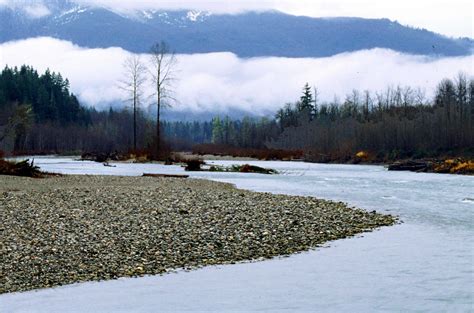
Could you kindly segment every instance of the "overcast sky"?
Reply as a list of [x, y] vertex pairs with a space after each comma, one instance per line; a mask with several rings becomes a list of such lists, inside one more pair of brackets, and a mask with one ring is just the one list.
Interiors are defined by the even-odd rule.
[[[428, 29], [445, 35], [457, 37], [473, 37], [473, 0], [467, 0], [257, 0], [183, 0], [179, 1], [141, 0], [75, 0], [76, 2], [106, 6], [116, 10], [145, 9], [191, 9], [208, 10], [218, 13], [234, 13], [249, 10], [264, 10], [273, 9], [297, 15], [304, 15], [317, 17], [340, 16], [351, 16], [373, 18], [387, 18], [398, 21], [402, 24]], [[0, 4], [14, 5], [23, 7], [31, 16], [41, 17], [48, 13], [41, 4], [41, 0], [0, 0]]]

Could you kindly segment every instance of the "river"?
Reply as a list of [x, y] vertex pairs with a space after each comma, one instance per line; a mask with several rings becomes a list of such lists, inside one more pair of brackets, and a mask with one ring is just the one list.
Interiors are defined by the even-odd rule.
[[[208, 267], [190, 272], [179, 271], [174, 274], [136, 278], [123, 278], [115, 281], [83, 283], [38, 291], [0, 295], [0, 312], [255, 312], [472, 312], [474, 308], [474, 177], [466, 176], [403, 172], [389, 172], [381, 166], [313, 164], [298, 162], [250, 161], [209, 161], [221, 165], [245, 163], [277, 169], [280, 175], [202, 172], [190, 173], [192, 177], [209, 179], [232, 183], [241, 188], [257, 191], [312, 196], [346, 202], [352, 206], [398, 215], [403, 223], [347, 239], [334, 241], [311, 251], [267, 261]], [[46, 171], [73, 174], [138, 175], [145, 173], [180, 173], [184, 170], [177, 166], [117, 163], [115, 167], [105, 167], [99, 163], [74, 161], [70, 158], [37, 157], [34, 162]]]

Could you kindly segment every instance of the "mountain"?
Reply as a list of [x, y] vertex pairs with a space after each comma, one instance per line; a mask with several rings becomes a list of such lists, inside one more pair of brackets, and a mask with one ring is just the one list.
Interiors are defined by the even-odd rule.
[[411, 28], [387, 19], [339, 18], [314, 18], [290, 15], [275, 11], [261, 12], [250, 12], [233, 15], [216, 15], [208, 12], [192, 11], [164, 11], [150, 10], [125, 13], [115, 12], [107, 8], [82, 6], [70, 1], [48, 0], [44, 2], [50, 13], [42, 17], [31, 17], [22, 6], [0, 6], [0, 42], [40, 36], [48, 36], [71, 41], [78, 45], [93, 48], [102, 48], [116, 46], [135, 52], [147, 52], [152, 43], [163, 40], [167, 42], [179, 53], [199, 53], [229, 51], [243, 57], [275, 56], [286, 57], [323, 57], [356, 50], [376, 48], [386, 48], [405, 53], [425, 55], [458, 56], [471, 54], [474, 46], [472, 39], [453, 39], [422, 29]]

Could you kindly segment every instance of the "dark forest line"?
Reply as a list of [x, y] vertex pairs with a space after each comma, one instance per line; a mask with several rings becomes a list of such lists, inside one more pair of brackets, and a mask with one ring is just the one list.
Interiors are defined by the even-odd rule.
[[[421, 90], [410, 87], [389, 87], [384, 91], [376, 93], [354, 91], [345, 97], [343, 101], [319, 102], [317, 89], [306, 84], [299, 100], [282, 107], [274, 117], [232, 119], [228, 117], [217, 117], [207, 122], [160, 122], [169, 151], [195, 151], [201, 153], [274, 156], [267, 151], [292, 150], [296, 158], [303, 155], [307, 160], [321, 162], [346, 162], [354, 159], [357, 153], [364, 151], [362, 161], [381, 162], [403, 158], [419, 158], [453, 156], [473, 157], [474, 153], [474, 79], [460, 73], [455, 79], [444, 79], [439, 83], [433, 99], [428, 99]], [[31, 67], [23, 66], [19, 68], [4, 68], [0, 75], [0, 149], [10, 154], [53, 153], [57, 154], [90, 152], [105, 153], [130, 153], [133, 146], [133, 114], [129, 108], [100, 111], [82, 106], [74, 94], [70, 92], [69, 82], [59, 74], [48, 71], [40, 75]], [[139, 110], [137, 125], [138, 150], [145, 154], [153, 149], [156, 123]]]
[[267, 145], [272, 148], [302, 149], [307, 152], [309, 158], [314, 161], [339, 160], [353, 156], [358, 152], [364, 151], [379, 160], [389, 159], [433, 157], [444, 156], [472, 156], [474, 152], [474, 80], [460, 73], [455, 80], [445, 79], [440, 82], [436, 90], [434, 99], [427, 99], [421, 90], [408, 87], [389, 87], [384, 91], [372, 95], [367, 91], [361, 92], [354, 90], [342, 103], [336, 102], [318, 104], [307, 85], [301, 100], [293, 105], [288, 105], [279, 111], [277, 116], [282, 133]]

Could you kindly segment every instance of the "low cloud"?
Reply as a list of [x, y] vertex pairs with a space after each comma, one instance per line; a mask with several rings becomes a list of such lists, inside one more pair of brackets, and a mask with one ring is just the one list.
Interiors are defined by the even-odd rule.
[[[176, 69], [175, 96], [178, 102], [172, 110], [197, 112], [206, 111], [224, 112], [228, 110], [240, 110], [260, 114], [273, 112], [287, 102], [292, 102], [299, 98], [302, 87], [306, 82], [318, 88], [321, 101], [331, 101], [336, 94], [341, 99], [353, 89], [379, 91], [390, 85], [407, 85], [424, 89], [427, 96], [432, 96], [436, 86], [441, 79], [454, 77], [460, 70], [472, 76], [474, 56], [450, 58], [433, 58], [422, 56], [407, 55], [384, 49], [371, 49], [324, 58], [289, 58], [271, 57], [242, 59], [229, 52], [203, 54], [179, 55]], [[48, 67], [52, 71], [59, 72], [70, 80], [72, 91], [79, 96], [82, 103], [100, 108], [111, 106], [124, 106], [125, 95], [118, 85], [123, 73], [122, 63], [131, 54], [120, 48], [94, 49], [85, 49], [66, 41], [43, 37], [0, 44], [0, 65], [19, 66], [27, 63], [43, 73]], [[146, 93], [150, 94], [152, 90], [151, 85], [147, 85]], [[149, 57], [142, 54], [142, 60], [146, 61]]]
[[135, 10], [145, 10], [149, 9], [166, 10], [176, 10], [189, 9], [211, 11], [214, 13], [238, 13], [246, 11], [263, 11], [277, 8], [276, 1], [272, 0], [268, 1], [268, 0], [259, 1], [243, 0], [223, 1], [219, 0], [195, 0], [173, 1], [159, 1], [139, 0], [127, 1], [105, 0], [75, 0], [73, 1], [79, 4], [97, 6], [102, 6], [115, 11], [124, 12], [129, 12]]
[[15, 1], [9, 0], [0, 0], [0, 6], [5, 6], [9, 7], [13, 9], [19, 9], [25, 12], [29, 17], [34, 18], [40, 18], [51, 14], [50, 10], [40, 1], [36, 1], [16, 0]]
[[37, 5], [31, 5], [23, 7], [23, 10], [31, 17], [36, 18], [40, 18], [48, 15], [51, 14], [51, 13], [48, 8], [43, 5], [39, 4]]

